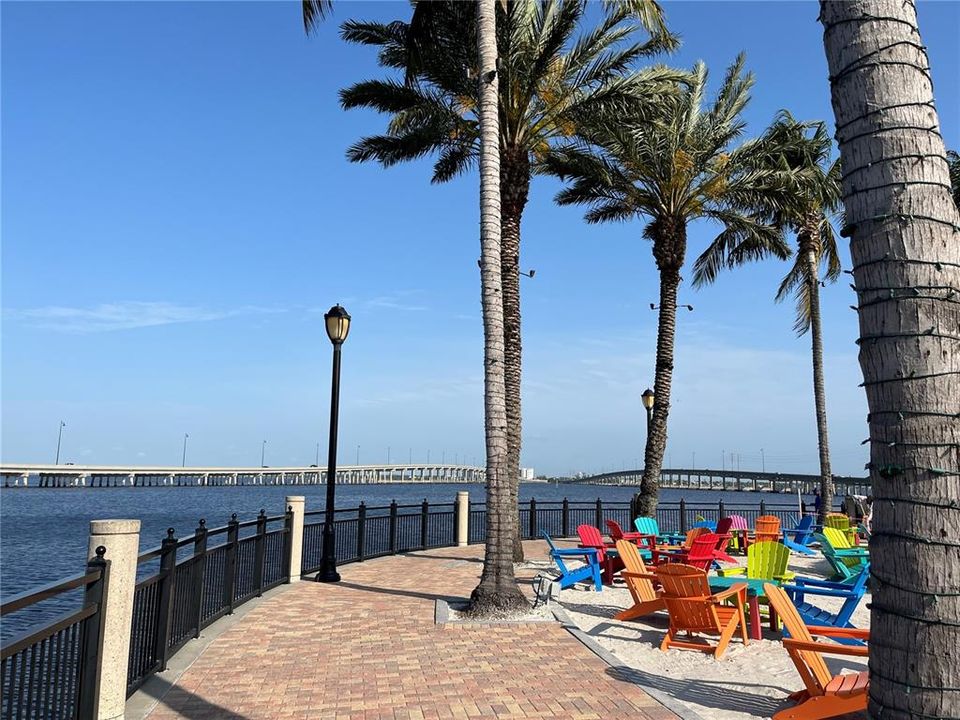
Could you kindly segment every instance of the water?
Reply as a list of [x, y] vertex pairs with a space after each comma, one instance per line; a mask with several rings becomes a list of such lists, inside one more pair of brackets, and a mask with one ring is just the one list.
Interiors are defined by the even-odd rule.
[[[15, 488], [0, 490], [0, 594], [6, 597], [55, 580], [80, 573], [84, 569], [90, 519], [133, 518], [141, 519], [141, 551], [158, 546], [168, 527], [175, 528], [177, 538], [192, 535], [200, 518], [205, 518], [208, 529], [225, 525], [234, 511], [241, 521], [253, 519], [262, 507], [270, 516], [283, 514], [285, 495], [305, 495], [307, 512], [324, 508], [326, 487], [322, 486], [269, 486], [45, 489], [37, 488]], [[418, 503], [425, 499], [433, 503], [452, 503], [458, 491], [468, 490], [472, 502], [484, 502], [484, 487], [478, 484], [412, 484], [344, 485], [337, 487], [337, 507], [355, 507], [363, 500], [368, 506], [387, 505], [392, 499], [401, 504]], [[521, 500], [558, 501], [566, 497], [573, 501], [591, 501], [628, 502], [637, 488], [630, 486], [601, 486], [570, 484], [525, 483], [521, 487]], [[756, 505], [761, 501], [796, 506], [796, 495], [724, 491], [663, 489], [660, 500], [673, 503], [684, 497], [689, 505], [716, 506], [718, 501]]]

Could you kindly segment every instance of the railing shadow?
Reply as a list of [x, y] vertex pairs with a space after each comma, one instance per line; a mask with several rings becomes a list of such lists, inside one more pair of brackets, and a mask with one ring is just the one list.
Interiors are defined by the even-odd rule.
[[155, 673], [141, 688], [141, 691], [157, 700], [161, 704], [174, 711], [188, 720], [253, 720], [243, 714], [209, 701], [198, 695], [170, 682]]
[[340, 580], [335, 586], [373, 593], [430, 600], [442, 600], [450, 602], [457, 602], [466, 600], [463, 597], [450, 595], [418, 592], [410, 590], [403, 590], [372, 585], [364, 585]]
[[431, 559], [451, 561], [477, 563], [482, 564], [484, 561], [482, 557], [478, 558], [470, 557], [446, 556], [440, 555], [432, 555], [414, 551], [406, 554], [410, 557], [427, 559]]

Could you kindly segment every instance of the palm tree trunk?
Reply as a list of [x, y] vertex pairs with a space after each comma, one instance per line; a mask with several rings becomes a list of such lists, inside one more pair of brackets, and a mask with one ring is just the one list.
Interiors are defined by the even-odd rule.
[[667, 424], [669, 411], [673, 369], [678, 287], [680, 283], [680, 273], [686, 248], [686, 228], [681, 224], [668, 219], [655, 221], [651, 227], [651, 236], [654, 240], [654, 254], [660, 274], [660, 300], [654, 388], [655, 399], [648, 428], [645, 450], [644, 470], [635, 506], [638, 514], [654, 517], [656, 512], [660, 477], [667, 440]]
[[471, 595], [471, 613], [481, 617], [528, 607], [515, 579], [512, 562], [516, 517], [515, 505], [511, 506], [511, 483], [507, 471], [507, 423], [505, 401], [503, 301], [501, 279], [498, 88], [495, 7], [496, 0], [477, 0], [478, 44], [480, 64], [479, 83], [481, 139], [480, 164], [481, 192], [481, 286], [484, 333], [485, 425], [486, 449], [486, 541], [483, 571], [478, 585]]
[[501, 273], [503, 292], [505, 379], [508, 452], [507, 457], [507, 471], [511, 486], [511, 502], [517, 514], [513, 548], [513, 562], [522, 562], [524, 558], [519, 517], [519, 503], [520, 463], [522, 436], [521, 385], [522, 351], [521, 338], [520, 269], [520, 229], [522, 214], [527, 201], [530, 181], [530, 167], [527, 153], [523, 148], [509, 147], [501, 149], [500, 185], [501, 199]]
[[820, 467], [820, 490], [821, 502], [818, 521], [821, 525], [825, 523], [827, 513], [831, 511], [834, 503], [834, 488], [830, 460], [826, 405], [819, 289], [818, 262], [820, 256], [819, 237], [820, 218], [816, 215], [812, 215], [802, 230], [798, 239], [801, 253], [806, 261], [805, 280], [807, 284], [809, 307], [814, 390]]
[[842, 187], [858, 302], [860, 359], [869, 410], [870, 476], [875, 503], [871, 541], [871, 620], [869, 714], [885, 720], [956, 717], [960, 714], [960, 655], [956, 652], [960, 615], [960, 437], [960, 302], [960, 218], [951, 198], [945, 150], [934, 105], [927, 57], [917, 26], [915, 6], [902, 0], [836, 0], [820, 4], [844, 180]]

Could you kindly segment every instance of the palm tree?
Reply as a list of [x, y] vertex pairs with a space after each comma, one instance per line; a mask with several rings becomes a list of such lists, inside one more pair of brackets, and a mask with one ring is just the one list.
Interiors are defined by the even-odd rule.
[[[508, 448], [508, 470], [514, 503], [518, 494], [521, 444], [521, 388], [520, 229], [532, 176], [542, 170], [543, 161], [556, 141], [573, 136], [581, 119], [599, 112], [614, 112], [629, 105], [652, 102], [653, 98], [670, 91], [681, 74], [661, 67], [638, 71], [631, 69], [639, 59], [676, 46], [676, 39], [664, 30], [658, 4], [649, 1], [610, 3], [601, 24], [580, 38], [574, 38], [586, 10], [585, 0], [515, 0], [501, 10], [498, 38], [501, 59], [500, 107], [501, 271], [503, 296]], [[349, 41], [378, 46], [382, 66], [403, 72], [403, 80], [363, 81], [341, 92], [344, 108], [367, 107], [392, 115], [387, 134], [364, 138], [350, 148], [348, 158], [358, 162], [374, 160], [385, 166], [435, 155], [433, 182], [444, 182], [468, 170], [476, 161], [479, 145], [476, 87], [464, 70], [478, 66], [470, 37], [474, 5], [460, 2], [417, 3], [417, 14], [411, 24], [345, 23], [342, 36]], [[644, 23], [655, 35], [646, 43], [631, 40]], [[523, 558], [518, 527], [514, 560]], [[431, 38], [431, 43], [410, 42], [412, 33]], [[420, 10], [429, 4], [429, 14]]]
[[[842, 272], [831, 220], [840, 205], [840, 162], [830, 162], [832, 143], [823, 123], [800, 123], [786, 111], [782, 111], [766, 134], [766, 144], [774, 151], [774, 155], [755, 154], [751, 160], [757, 167], [796, 175], [799, 205], [775, 212], [766, 221], [795, 235], [798, 250], [792, 266], [779, 287], [776, 300], [781, 301], [792, 295], [796, 298], [797, 310], [794, 328], [799, 335], [811, 332], [815, 407], [818, 433], [821, 502], [819, 523], [823, 523], [833, 504], [834, 491], [829, 453], [823, 361], [818, 269], [822, 264], [825, 269], [825, 281], [835, 282]], [[720, 235], [695, 262], [694, 285], [700, 286], [714, 281], [722, 267], [731, 268], [766, 254], [764, 247], [746, 253], [728, 236]]]
[[960, 155], [955, 151], [949, 150], [946, 154], [949, 167], [949, 175], [952, 188], [952, 195], [956, 206], [960, 209]]
[[750, 157], [759, 152], [771, 152], [769, 139], [756, 140], [731, 148], [745, 127], [740, 115], [749, 98], [752, 76], [743, 72], [744, 59], [741, 55], [730, 68], [711, 107], [702, 108], [708, 73], [702, 62], [697, 64], [687, 85], [679, 95], [662, 99], [655, 120], [630, 115], [602, 117], [584, 133], [587, 142], [574, 143], [552, 152], [546, 162], [550, 171], [571, 183], [556, 196], [557, 203], [589, 206], [585, 219], [591, 223], [645, 219], [644, 235], [651, 243], [660, 278], [660, 300], [655, 375], [655, 400], [648, 432], [638, 506], [641, 514], [654, 515], [666, 440], [673, 368], [677, 295], [686, 254], [688, 224], [699, 219], [709, 219], [723, 226], [717, 241], [737, 244], [747, 258], [766, 251], [784, 259], [791, 253], [778, 229], [753, 215], [753, 211], [773, 212], [789, 201], [778, 172], [753, 167]]
[[960, 707], [960, 658], [954, 650], [960, 623], [960, 551], [957, 541], [960, 530], [960, 341], [960, 216], [951, 193], [949, 166], [933, 98], [928, 57], [918, 29], [915, 4], [898, 0], [821, 1], [821, 15], [843, 175], [844, 237], [849, 237], [860, 329], [860, 360], [869, 411], [870, 479], [875, 500], [871, 541], [871, 638], [869, 704], [871, 718], [956, 718]]

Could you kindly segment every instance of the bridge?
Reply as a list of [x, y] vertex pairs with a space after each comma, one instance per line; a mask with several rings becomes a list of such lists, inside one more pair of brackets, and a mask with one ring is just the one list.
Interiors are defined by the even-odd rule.
[[[782, 492], [801, 492], [807, 494], [813, 493], [820, 483], [820, 475], [727, 470], [695, 469], [661, 469], [661, 488]], [[584, 484], [619, 485], [640, 485], [643, 469], [604, 473], [571, 481]], [[838, 494], [870, 495], [870, 478], [833, 475], [833, 480]]]
[[[93, 487], [163, 487], [283, 485], [310, 485], [327, 484], [327, 469], [314, 467], [263, 467], [249, 468], [199, 467], [152, 467], [73, 465], [1, 464], [2, 487], [35, 487], [58, 488]], [[337, 467], [337, 484], [414, 483], [485, 483], [485, 468], [445, 464], [395, 464], [391, 465], [360, 465]]]

